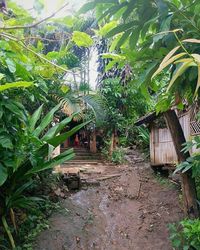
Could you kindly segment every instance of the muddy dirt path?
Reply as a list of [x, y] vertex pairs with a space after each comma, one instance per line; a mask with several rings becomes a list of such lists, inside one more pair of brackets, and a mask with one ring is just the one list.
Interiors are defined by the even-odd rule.
[[[38, 239], [34, 250], [74, 250], [78, 249], [87, 250], [93, 249], [106, 250], [171, 250], [172, 248], [168, 239], [168, 223], [177, 221], [182, 217], [182, 213], [179, 202], [178, 195], [178, 191], [172, 186], [163, 186], [156, 180], [147, 164], [141, 163], [132, 166], [128, 165], [122, 166], [100, 166], [98, 169], [102, 168], [104, 173], [111, 175], [120, 174], [116, 177], [101, 181], [99, 187], [89, 187], [72, 195], [63, 202], [63, 206], [67, 212], [54, 214], [50, 219], [50, 229], [42, 232]], [[96, 178], [101, 174], [94, 171], [87, 174], [92, 179]]]

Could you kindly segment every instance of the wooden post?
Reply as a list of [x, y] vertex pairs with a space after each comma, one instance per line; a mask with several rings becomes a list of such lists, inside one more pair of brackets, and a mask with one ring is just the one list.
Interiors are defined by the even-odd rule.
[[112, 156], [113, 150], [114, 139], [115, 135], [113, 131], [112, 133], [111, 137], [111, 141], [109, 151], [109, 156]]
[[116, 149], [118, 142], [118, 138], [117, 131], [115, 128], [114, 132], [113, 145], [113, 150]]
[[[182, 180], [182, 189], [183, 195], [184, 211], [186, 216], [192, 219], [194, 218], [198, 218], [199, 217], [199, 213], [197, 201], [197, 195], [196, 191], [195, 180], [192, 176], [192, 171], [191, 169], [186, 172], [181, 174]], [[190, 154], [191, 153], [187, 152], [186, 153], [182, 152], [182, 144], [186, 142], [186, 140], [183, 131], [176, 113], [173, 109], [168, 111], [163, 114], [165, 118], [172, 137], [172, 138], [178, 159], [179, 162], [187, 161], [186, 160], [189, 156], [190, 158]]]
[[96, 141], [96, 133], [95, 129], [92, 133], [92, 140], [90, 144], [90, 150], [92, 153], [96, 153], [97, 152]]
[[[60, 155], [60, 145], [56, 147], [52, 153], [52, 158], [54, 158], [59, 155]], [[61, 166], [60, 165], [56, 165], [58, 166], [54, 167], [54, 169], [56, 173], [61, 172]]]

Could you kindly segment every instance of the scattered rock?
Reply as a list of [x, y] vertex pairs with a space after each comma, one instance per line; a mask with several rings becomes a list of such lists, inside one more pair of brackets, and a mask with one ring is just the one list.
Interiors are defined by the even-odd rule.
[[64, 193], [65, 192], [62, 192], [60, 188], [56, 188], [58, 189], [53, 192], [58, 196], [62, 198], [65, 198], [66, 197]]
[[69, 190], [75, 190], [80, 189], [81, 185], [81, 180], [79, 172], [77, 173], [65, 173], [63, 176], [63, 180], [67, 186]]

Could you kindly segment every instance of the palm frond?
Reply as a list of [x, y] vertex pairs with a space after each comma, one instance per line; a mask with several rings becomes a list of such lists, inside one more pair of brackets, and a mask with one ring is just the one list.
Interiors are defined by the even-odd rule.
[[83, 96], [82, 97], [83, 101], [85, 102], [86, 108], [87, 109], [91, 109], [93, 111], [97, 124], [100, 123], [105, 120], [106, 115], [105, 100], [97, 94], [91, 94]]
[[86, 95], [76, 95], [72, 92], [71, 94], [70, 92], [63, 96], [61, 97], [53, 94], [53, 98], [57, 103], [61, 103], [62, 112], [66, 114], [67, 116], [71, 116], [72, 114], [77, 113], [77, 115], [75, 115], [73, 119], [74, 121], [78, 121], [83, 120], [84, 117], [87, 110], [92, 110], [93, 113], [97, 124], [100, 124], [104, 119], [105, 121], [106, 114], [105, 101], [102, 97], [95, 93], [90, 94]]

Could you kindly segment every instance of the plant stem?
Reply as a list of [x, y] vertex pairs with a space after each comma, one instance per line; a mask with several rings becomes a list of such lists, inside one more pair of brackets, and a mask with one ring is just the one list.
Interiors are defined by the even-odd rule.
[[11, 233], [5, 217], [3, 214], [2, 219], [2, 223], [7, 234], [13, 250], [14, 248], [15, 250], [16, 245], [15, 247], [15, 243], [13, 237]]
[[178, 37], [175, 31], [174, 33], [175, 37], [177, 40], [182, 49], [187, 53], [189, 57], [192, 57], [185, 47], [184, 46]]
[[29, 51], [36, 56], [41, 60], [42, 60], [48, 63], [49, 64], [50, 64], [56, 68], [58, 68], [63, 71], [67, 73], [69, 73], [70, 72], [71, 74], [71, 71], [66, 69], [61, 66], [57, 65], [56, 63], [52, 62], [46, 58], [42, 55], [36, 52], [30, 48], [26, 46], [22, 41], [20, 44], [16, 37], [9, 35], [11, 34], [3, 33], [4, 32], [0, 33], [1, 36], [6, 38], [15, 42], [22, 47]]
[[16, 234], [17, 232], [17, 228], [16, 221], [15, 214], [12, 208], [10, 210], [10, 214], [11, 220], [13, 224]]

